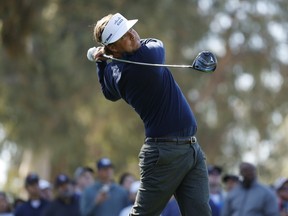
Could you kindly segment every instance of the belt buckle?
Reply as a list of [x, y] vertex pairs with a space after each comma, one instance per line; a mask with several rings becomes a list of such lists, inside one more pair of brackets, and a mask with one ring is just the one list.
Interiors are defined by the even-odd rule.
[[192, 144], [196, 143], [196, 138], [193, 136], [191, 136], [190, 139], [190, 143]]

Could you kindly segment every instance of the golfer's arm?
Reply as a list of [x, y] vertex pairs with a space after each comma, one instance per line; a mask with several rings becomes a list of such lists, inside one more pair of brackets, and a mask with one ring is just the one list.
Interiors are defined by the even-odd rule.
[[98, 62], [97, 65], [98, 76], [98, 80], [101, 86], [101, 89], [105, 98], [112, 101], [116, 101], [120, 99], [121, 97], [118, 92], [115, 88], [117, 87], [113, 86], [113, 80], [112, 82], [113, 77], [109, 76], [109, 74], [105, 74], [105, 72], [107, 64], [106, 62]]

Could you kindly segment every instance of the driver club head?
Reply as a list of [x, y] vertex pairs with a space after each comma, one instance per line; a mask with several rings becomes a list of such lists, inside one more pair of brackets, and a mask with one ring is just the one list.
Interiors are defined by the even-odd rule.
[[192, 64], [192, 68], [199, 71], [206, 72], [214, 72], [217, 66], [217, 61], [216, 57], [212, 52], [208, 51], [203, 51], [199, 53], [195, 59]]

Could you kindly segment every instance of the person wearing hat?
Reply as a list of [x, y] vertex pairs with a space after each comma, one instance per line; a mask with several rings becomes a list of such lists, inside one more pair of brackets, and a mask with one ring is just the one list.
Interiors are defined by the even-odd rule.
[[40, 179], [39, 182], [39, 186], [41, 193], [41, 197], [49, 201], [51, 201], [53, 198], [53, 191], [51, 183], [44, 179]]
[[223, 184], [224, 182], [226, 193], [227, 193], [237, 186], [238, 185], [240, 181], [238, 176], [237, 175], [229, 174], [225, 174], [222, 179]]
[[28, 174], [25, 180], [25, 188], [28, 194], [28, 201], [25, 202], [17, 207], [15, 211], [15, 216], [41, 216], [42, 213], [44, 208], [46, 207], [49, 202], [41, 197], [41, 192], [39, 186], [39, 176], [35, 173], [32, 173]]
[[129, 199], [127, 191], [121, 186], [114, 182], [114, 167], [110, 159], [106, 157], [100, 159], [97, 163], [97, 172], [98, 176], [94, 184], [86, 188], [83, 192], [80, 198], [80, 210], [83, 216], [118, 216], [121, 210], [129, 204]]
[[81, 216], [80, 211], [79, 202], [79, 198], [74, 192], [72, 181], [67, 175], [63, 174], [59, 174], [56, 178], [54, 184], [56, 192], [56, 196], [54, 200], [49, 204], [47, 206], [44, 210], [42, 215], [40, 216]]
[[276, 180], [274, 184], [274, 188], [277, 194], [279, 207], [280, 212], [280, 216], [288, 216], [288, 178], [282, 177]]
[[171, 71], [166, 67], [157, 67], [137, 65], [116, 61], [108, 62], [103, 54], [111, 55], [115, 58], [137, 62], [143, 62], [157, 64], [165, 63], [165, 49], [162, 41], [154, 38], [141, 39], [134, 27], [138, 20], [128, 20], [119, 13], [107, 15], [98, 21], [94, 28], [94, 39], [101, 45], [95, 49], [93, 56], [96, 61], [98, 76], [102, 91], [106, 99], [113, 101], [123, 99], [134, 109], [143, 121], [145, 129], [145, 141], [139, 153], [139, 160], [141, 179], [139, 192], [130, 215], [159, 215], [174, 193], [183, 216], [192, 215], [210, 216], [208, 179], [206, 163], [204, 154], [196, 138], [197, 125], [196, 120], [188, 102], [172, 75]]
[[224, 193], [221, 182], [222, 167], [215, 165], [209, 165], [208, 168], [209, 186], [210, 194], [210, 198], [209, 202], [212, 212], [212, 216], [220, 216], [220, 213], [223, 205], [224, 199]]

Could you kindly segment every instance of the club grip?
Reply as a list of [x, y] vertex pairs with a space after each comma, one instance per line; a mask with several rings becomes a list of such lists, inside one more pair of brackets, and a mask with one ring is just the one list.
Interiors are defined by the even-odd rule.
[[94, 55], [95, 51], [96, 53], [97, 48], [95, 47], [91, 47], [93, 48], [88, 49], [87, 54], [87, 59], [90, 61], [95, 62]]

